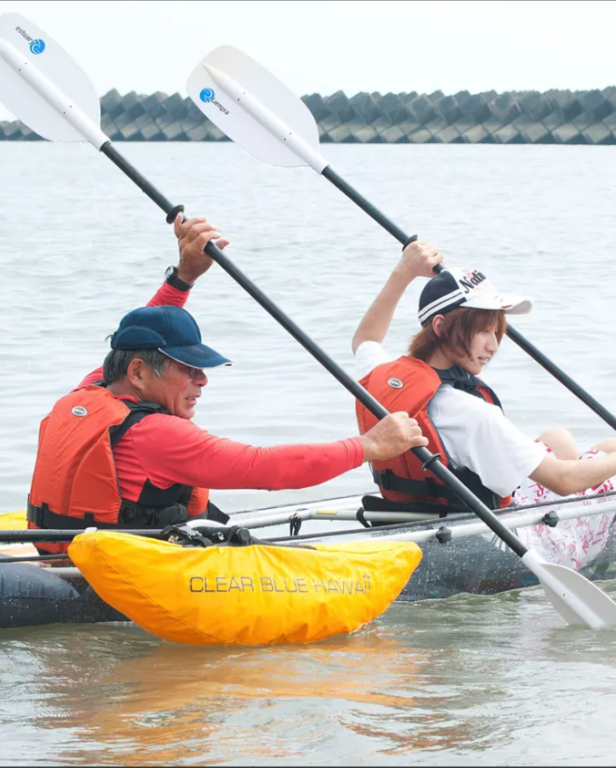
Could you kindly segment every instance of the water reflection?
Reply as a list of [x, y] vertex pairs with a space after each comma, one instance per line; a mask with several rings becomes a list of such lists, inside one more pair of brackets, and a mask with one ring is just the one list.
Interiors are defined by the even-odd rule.
[[[616, 633], [564, 628], [539, 589], [488, 597], [462, 595], [452, 599], [395, 605], [381, 618], [353, 636], [334, 638], [314, 645], [261, 648], [221, 647], [184, 647], [155, 640], [130, 624], [3, 631], [1, 641], [5, 656], [0, 663], [2, 754], [13, 765], [31, 764], [23, 756], [23, 741], [34, 732], [49, 747], [54, 759], [39, 754], [33, 764], [90, 765], [93, 761], [100, 765], [219, 764], [286, 764], [290, 761], [345, 763], [395, 764], [403, 757], [421, 765], [454, 764], [461, 750], [476, 764], [488, 764], [495, 754], [507, 759], [516, 752], [525, 731], [553, 736], [563, 730], [562, 709], [587, 711], [589, 694], [604, 697], [616, 684]], [[555, 675], [555, 669], [567, 668], [567, 676]], [[529, 752], [542, 754], [535, 741]]]
[[[479, 695], [468, 679], [468, 667], [450, 642], [456, 637], [445, 630], [431, 604], [418, 610], [413, 606], [395, 606], [386, 616], [358, 633], [308, 646], [282, 646], [270, 648], [184, 647], [156, 641], [133, 627], [118, 625], [57, 630], [54, 645], [36, 643], [36, 631], [11, 643], [14, 654], [26, 643], [39, 672], [28, 681], [30, 725], [37, 729], [61, 731], [64, 745], [57, 755], [71, 764], [88, 762], [96, 748], [99, 762], [137, 765], [154, 760], [161, 763], [240, 759], [248, 753], [262, 762], [288, 757], [295, 745], [321, 752], [324, 740], [332, 752], [341, 754], [366, 738], [375, 739], [383, 755], [427, 749], [451, 750], [479, 739], [469, 725], [451, 714], [451, 705], [469, 707], [486, 697], [484, 685]], [[459, 600], [447, 619], [463, 618], [468, 609]], [[489, 695], [501, 696], [497, 687]], [[35, 702], [46, 702], [42, 710]]]
[[[110, 754], [121, 753], [124, 765], [139, 765], [143, 759], [143, 750], [161, 762], [185, 761], [198, 753], [200, 759], [212, 753], [214, 761], [234, 750], [243, 755], [247, 749], [264, 759], [284, 756], [298, 726], [313, 732], [326, 712], [328, 700], [358, 705], [369, 709], [406, 710], [415, 706], [411, 694], [420, 687], [421, 671], [426, 654], [386, 635], [382, 627], [309, 646], [283, 646], [271, 648], [206, 648], [184, 647], [139, 638], [137, 631], [113, 628], [109, 646], [130, 644], [132, 652], [100, 667], [96, 682], [85, 694], [72, 672], [81, 669], [83, 660], [72, 656], [67, 669], [63, 654], [52, 654], [46, 659], [48, 679], [53, 690], [58, 679], [64, 679], [60, 700], [71, 699], [71, 709], [53, 718], [53, 727], [79, 727], [79, 740], [102, 742]], [[284, 714], [275, 727], [276, 710], [285, 711], [284, 699], [310, 703], [308, 717]], [[78, 756], [72, 747], [62, 755], [73, 763]], [[99, 695], [91, 697], [94, 685]], [[36, 727], [46, 727], [42, 720]]]

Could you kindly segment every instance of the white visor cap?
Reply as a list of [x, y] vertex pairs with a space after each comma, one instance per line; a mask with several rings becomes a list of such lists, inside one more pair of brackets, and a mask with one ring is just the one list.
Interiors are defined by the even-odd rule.
[[433, 316], [445, 314], [459, 307], [494, 310], [501, 310], [509, 314], [527, 314], [532, 310], [533, 302], [531, 298], [511, 293], [501, 293], [480, 271], [463, 268], [444, 269], [427, 283], [420, 296], [418, 317], [423, 327]]

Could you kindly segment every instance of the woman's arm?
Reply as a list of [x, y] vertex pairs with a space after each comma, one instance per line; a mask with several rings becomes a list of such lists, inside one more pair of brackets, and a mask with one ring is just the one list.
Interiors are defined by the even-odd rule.
[[605, 456], [599, 456], [586, 460], [565, 460], [556, 458], [553, 454], [548, 454], [530, 476], [531, 479], [561, 496], [566, 496], [595, 487], [616, 474], [616, 453], [612, 453]]
[[362, 343], [368, 341], [374, 341], [381, 344], [385, 337], [390, 326], [396, 307], [409, 284], [417, 277], [425, 277], [430, 278], [434, 276], [433, 267], [443, 261], [443, 255], [433, 246], [425, 241], [415, 241], [404, 249], [402, 257], [396, 266], [382, 289], [369, 308], [359, 324], [352, 341], [352, 347], [354, 355]]

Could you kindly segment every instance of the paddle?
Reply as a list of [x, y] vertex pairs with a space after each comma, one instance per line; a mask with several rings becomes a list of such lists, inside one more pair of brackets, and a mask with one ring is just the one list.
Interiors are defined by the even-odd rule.
[[[277, 166], [295, 167], [308, 165], [333, 184], [404, 246], [417, 237], [409, 236], [335, 172], [320, 152], [318, 127], [307, 106], [269, 71], [245, 54], [230, 46], [221, 46], [209, 53], [197, 66], [187, 81], [188, 93], [200, 110], [219, 128], [251, 154], [264, 161]], [[613, 428], [616, 429], [616, 417], [509, 324], [506, 333], [513, 341]], [[438, 265], [434, 272], [440, 272], [442, 267]]]
[[[172, 204], [121, 156], [101, 130], [96, 112], [91, 106], [92, 87], [78, 67], [49, 36], [26, 19], [14, 13], [0, 17], [0, 99], [23, 120], [27, 116], [29, 126], [45, 137], [57, 140], [76, 141], [81, 137], [107, 156], [167, 214], [167, 221], [171, 222], [183, 207]], [[520, 540], [454, 475], [440, 461], [424, 447], [413, 449], [413, 453], [438, 477], [513, 550], [539, 579], [553, 605], [568, 623], [597, 627], [616, 624], [616, 603], [578, 573], [546, 562], [534, 552], [526, 549]], [[330, 372], [336, 379], [379, 419], [387, 415], [386, 409], [340, 367], [224, 255], [211, 241], [204, 251], [212, 258]], [[80, 82], [82, 90], [78, 93], [71, 87], [73, 82]], [[23, 30], [33, 42], [34, 51], [22, 34]], [[51, 130], [47, 130], [46, 121], [52, 111]], [[67, 92], [63, 91], [61, 84], [66, 84]], [[24, 90], [18, 94], [20, 82]], [[84, 82], [89, 84], [89, 89], [83, 87]], [[41, 41], [45, 50], [41, 55]], [[45, 58], [45, 51], [52, 55]]]
[[4, 557], [0, 558], [0, 566], [7, 564], [23, 563], [32, 562], [36, 563], [58, 561], [62, 560], [66, 561], [71, 559], [65, 554], [51, 554], [49, 555], [40, 555], [14, 556]]

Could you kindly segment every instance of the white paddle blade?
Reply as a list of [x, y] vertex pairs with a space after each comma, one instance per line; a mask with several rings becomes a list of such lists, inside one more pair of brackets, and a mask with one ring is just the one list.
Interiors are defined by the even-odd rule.
[[329, 163], [320, 155], [318, 127], [312, 115], [304, 103], [266, 69], [238, 49], [225, 45], [214, 49], [197, 66], [187, 81], [188, 94], [197, 106], [221, 131], [255, 157], [276, 166], [291, 167], [309, 165], [320, 173]]
[[539, 579], [551, 603], [568, 624], [596, 628], [611, 626], [616, 626], [616, 603], [597, 586], [575, 571], [567, 567], [546, 562], [534, 552], [529, 551], [521, 559]]
[[100, 145], [108, 139], [100, 131], [100, 101], [90, 81], [78, 65], [49, 35], [27, 19], [15, 13], [0, 15], [0, 101], [20, 120], [41, 136], [52, 141], [72, 142], [87, 140]]

